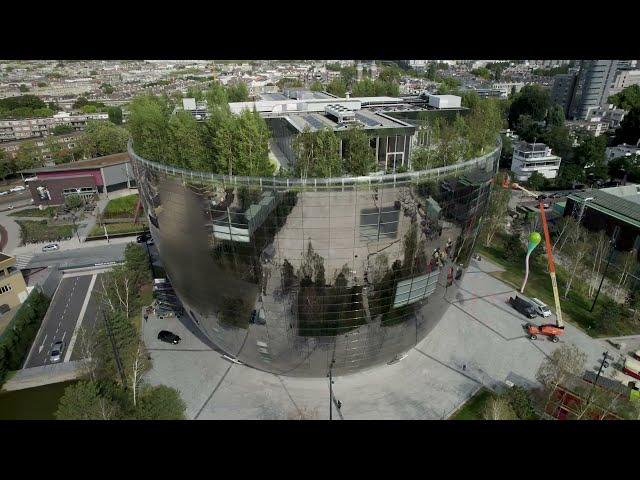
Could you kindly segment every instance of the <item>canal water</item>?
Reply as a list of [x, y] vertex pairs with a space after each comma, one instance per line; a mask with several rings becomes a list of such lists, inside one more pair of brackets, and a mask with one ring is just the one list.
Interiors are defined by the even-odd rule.
[[74, 383], [74, 381], [69, 381], [32, 388], [7, 392], [0, 392], [0, 420], [54, 420], [59, 400], [62, 396], [66, 387]]

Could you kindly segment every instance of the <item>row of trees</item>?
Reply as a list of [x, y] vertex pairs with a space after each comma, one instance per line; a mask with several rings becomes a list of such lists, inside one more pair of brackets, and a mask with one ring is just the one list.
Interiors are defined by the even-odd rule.
[[471, 111], [465, 116], [457, 115], [452, 122], [440, 117], [426, 117], [422, 122], [419, 133], [419, 143], [421, 147], [414, 148], [412, 155], [412, 165], [414, 170], [418, 170], [449, 165], [486, 153], [494, 147], [498, 133], [503, 126], [502, 107], [499, 101], [492, 99], [482, 99], [474, 92], [463, 94], [463, 104]]
[[37, 286], [17, 311], [13, 319], [0, 337], [0, 387], [4, 381], [8, 372], [22, 368], [24, 362], [28, 354], [30, 348], [36, 336], [49, 304], [49, 299]]
[[150, 282], [150, 271], [146, 253], [140, 245], [128, 244], [125, 250], [125, 264], [116, 267], [101, 279], [100, 292], [103, 315], [102, 322], [98, 322], [92, 331], [80, 329], [77, 345], [84, 359], [84, 379], [66, 388], [59, 403], [55, 418], [67, 420], [103, 420], [126, 419], [155, 420], [180, 419], [184, 418], [185, 405], [176, 389], [163, 386], [152, 387], [143, 383], [142, 376], [151, 367], [150, 358], [132, 320], [141, 309], [140, 289]]
[[0, 99], [0, 118], [5, 118], [16, 119], [32, 117], [49, 117], [53, 115], [57, 109], [56, 105], [52, 103], [47, 104], [38, 97], [34, 95], [20, 95], [22, 96], [11, 97]]
[[268, 146], [269, 132], [265, 121], [256, 111], [245, 111], [239, 115], [231, 114], [228, 105], [229, 98], [227, 90], [219, 83], [213, 82], [204, 95], [208, 102], [211, 118], [200, 122], [195, 120], [189, 112], [179, 112], [172, 114], [173, 106], [169, 98], [152, 95], [144, 95], [136, 98], [129, 104], [130, 116], [127, 124], [133, 140], [136, 152], [145, 158], [189, 169], [233, 175], [267, 176], [273, 174], [274, 168], [268, 157]]

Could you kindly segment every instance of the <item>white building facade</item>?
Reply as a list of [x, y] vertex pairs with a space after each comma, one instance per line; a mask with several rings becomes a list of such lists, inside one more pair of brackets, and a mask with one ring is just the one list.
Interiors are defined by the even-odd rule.
[[519, 142], [514, 144], [511, 170], [514, 174], [516, 180], [522, 182], [528, 181], [531, 176], [534, 172], [538, 172], [546, 178], [552, 179], [557, 177], [561, 162], [561, 157], [552, 154], [551, 148], [544, 144], [538, 143]]

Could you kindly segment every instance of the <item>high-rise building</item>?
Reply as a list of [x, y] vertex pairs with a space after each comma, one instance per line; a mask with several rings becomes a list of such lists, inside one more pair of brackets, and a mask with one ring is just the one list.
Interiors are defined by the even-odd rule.
[[620, 92], [626, 88], [635, 85], [640, 85], [640, 70], [634, 69], [630, 70], [624, 69], [626, 70], [620, 70], [617, 74], [613, 85], [610, 90], [609, 95], [614, 95]]
[[565, 117], [568, 115], [576, 81], [577, 76], [575, 72], [569, 72], [571, 73], [557, 75], [553, 77], [554, 81], [551, 93], [551, 102], [562, 107], [564, 111]]
[[582, 60], [577, 78], [572, 99], [569, 109], [569, 117], [574, 119], [583, 120], [587, 118], [591, 109], [597, 108], [604, 104], [608, 98], [610, 89], [613, 84], [618, 68], [618, 60]]

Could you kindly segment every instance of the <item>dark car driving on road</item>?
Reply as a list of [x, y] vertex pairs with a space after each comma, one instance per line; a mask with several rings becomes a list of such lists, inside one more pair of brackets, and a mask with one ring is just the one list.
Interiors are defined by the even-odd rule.
[[161, 330], [163, 331], [160, 331], [157, 338], [162, 341], [168, 343], [174, 344], [178, 344], [181, 340], [181, 338], [177, 335], [169, 331]]

